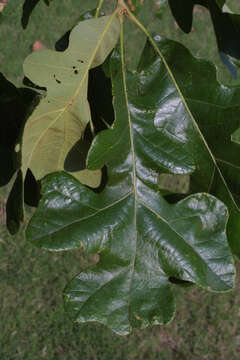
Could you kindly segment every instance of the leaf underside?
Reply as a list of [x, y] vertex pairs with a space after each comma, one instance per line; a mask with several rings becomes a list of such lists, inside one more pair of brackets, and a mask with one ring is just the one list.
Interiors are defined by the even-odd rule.
[[169, 205], [158, 190], [158, 173], [193, 174], [197, 165], [190, 137], [196, 133], [202, 142], [185, 101], [161, 58], [147, 45], [145, 49], [137, 71], [131, 72], [126, 70], [124, 58], [124, 29], [122, 25], [120, 52], [116, 50], [112, 56], [110, 67], [114, 98], [115, 121], [111, 128], [102, 132], [94, 138], [87, 160], [88, 170], [95, 170], [107, 165], [108, 183], [100, 195], [85, 187], [70, 175], [63, 172], [52, 174], [43, 180], [43, 197], [37, 210], [29, 224], [26, 234], [29, 241], [42, 248], [59, 251], [83, 247], [87, 253], [99, 253], [100, 259], [98, 263], [77, 275], [68, 285], [65, 290], [65, 308], [76, 322], [98, 321], [106, 325], [119, 334], [127, 334], [134, 328], [143, 328], [151, 324], [165, 324], [173, 318], [175, 310], [174, 298], [171, 289], [171, 278], [194, 283], [210, 291], [227, 291], [232, 288], [235, 274], [232, 256], [228, 245], [225, 231], [228, 218], [227, 208], [223, 203], [211, 195], [204, 193], [192, 194], [176, 204]]
[[[75, 144], [83, 137], [86, 126], [91, 120], [89, 105], [87, 98], [88, 74], [90, 69], [102, 64], [119, 39], [119, 22], [115, 14], [97, 19], [91, 19], [79, 23], [71, 33], [69, 46], [66, 51], [60, 52], [48, 50], [43, 50], [32, 54], [24, 61], [24, 73], [33, 83], [47, 88], [47, 96], [41, 102], [29, 119], [24, 129], [22, 151], [22, 167], [24, 176], [29, 167], [37, 180], [52, 172], [63, 170], [66, 157]], [[84, 170], [72, 172], [79, 181], [92, 187], [98, 187], [101, 180], [101, 170], [92, 171]], [[79, 37], [83, 40], [79, 43]]]

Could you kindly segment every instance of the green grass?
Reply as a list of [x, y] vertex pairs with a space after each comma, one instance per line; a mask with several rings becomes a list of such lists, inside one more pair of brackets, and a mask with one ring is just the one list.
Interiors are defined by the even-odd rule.
[[[0, 332], [0, 360], [37, 360], [41, 359], [54, 360], [158, 360], [196, 360], [200, 359], [213, 360], [240, 360], [240, 295], [238, 283], [233, 293], [221, 294], [208, 293], [196, 287], [185, 289], [175, 287], [177, 306], [177, 312], [175, 320], [167, 326], [149, 328], [142, 331], [135, 331], [127, 337], [118, 336], [99, 324], [89, 324], [75, 325], [64, 315], [62, 296], [62, 291], [69, 280], [92, 260], [85, 257], [81, 251], [74, 251], [66, 253], [49, 253], [35, 248], [25, 241], [23, 233], [13, 237], [8, 235], [4, 225], [0, 225], [0, 307], [1, 311]], [[51, 48], [59, 37], [74, 24], [80, 15], [79, 8], [80, 1], [68, 0], [54, 0], [49, 9], [41, 2], [33, 13], [27, 30], [22, 31], [20, 24], [21, 4], [16, 0], [10, 0], [4, 12], [4, 20], [0, 27], [0, 55], [1, 71], [15, 84], [20, 85], [23, 76], [21, 64], [30, 51], [32, 43], [39, 39]], [[185, 43], [195, 55], [212, 59], [218, 68], [218, 77], [224, 81], [234, 83], [218, 59], [214, 36], [207, 12], [199, 7], [195, 14], [194, 31], [191, 35], [184, 35], [175, 25], [171, 15], [166, 13], [162, 18], [162, 27], [158, 30], [161, 34]], [[0, 199], [0, 204], [6, 196], [6, 189], [2, 189]], [[231, 0], [228, 4], [240, 7], [238, 0]]]
[[25, 241], [22, 233], [13, 238], [6, 234], [5, 228], [0, 226], [0, 288], [1, 292], [0, 303], [1, 312], [0, 331], [0, 360], [37, 360], [42, 359], [57, 360], [128, 360], [132, 359], [141, 360], [196, 360], [200, 359], [215, 360], [236, 360], [240, 358], [240, 326], [239, 322], [240, 314], [240, 298], [239, 285], [232, 293], [222, 294], [211, 294], [195, 287], [187, 289], [175, 288], [177, 303], [177, 314], [175, 320], [167, 326], [149, 328], [142, 331], [135, 331], [127, 337], [121, 337], [114, 334], [107, 328], [99, 324], [91, 324], [73, 325], [64, 313], [61, 292], [66, 284], [73, 276], [87, 265], [89, 261], [80, 251], [61, 253], [49, 253], [35, 248]]

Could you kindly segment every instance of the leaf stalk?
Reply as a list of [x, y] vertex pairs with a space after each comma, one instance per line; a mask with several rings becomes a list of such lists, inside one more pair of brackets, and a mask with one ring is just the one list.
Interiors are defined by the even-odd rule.
[[99, 0], [99, 2], [96, 10], [95, 17], [96, 18], [98, 18], [99, 15], [102, 7], [103, 3], [104, 0]]

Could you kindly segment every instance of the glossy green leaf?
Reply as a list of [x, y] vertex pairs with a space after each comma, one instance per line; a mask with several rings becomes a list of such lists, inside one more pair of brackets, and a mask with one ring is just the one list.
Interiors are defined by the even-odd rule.
[[[236, 255], [240, 256], [240, 173], [240, 146], [237, 140], [240, 124], [240, 87], [229, 87], [219, 84], [216, 79], [216, 70], [214, 66], [206, 61], [196, 59], [182, 46], [178, 43], [161, 40], [158, 43], [159, 48], [163, 51], [169, 66], [172, 70], [175, 78], [197, 123], [197, 132], [192, 130], [191, 137], [192, 156], [196, 165], [196, 170], [191, 176], [191, 189], [193, 192], [198, 191], [204, 191], [212, 194], [220, 199], [227, 205], [230, 212], [230, 217], [228, 225], [228, 239], [233, 251]], [[155, 56], [156, 64], [158, 60]]]
[[[86, 126], [91, 120], [89, 105], [87, 99], [88, 73], [90, 69], [102, 64], [119, 39], [119, 22], [115, 14], [109, 16], [83, 21], [71, 32], [69, 45], [66, 51], [60, 52], [44, 50], [32, 54], [24, 61], [24, 73], [33, 83], [47, 88], [47, 95], [40, 103], [26, 124], [23, 135], [22, 158], [22, 166], [24, 175], [29, 167], [37, 180], [52, 172], [64, 169], [64, 163], [67, 155], [71, 149], [83, 136]], [[83, 183], [93, 187], [98, 187], [101, 179], [100, 170], [92, 172], [88, 170], [83, 170], [72, 174]]]
[[[175, 309], [174, 300], [171, 290], [171, 278], [195, 283], [204, 288], [213, 291], [227, 291], [232, 288], [234, 279], [234, 269], [232, 256], [228, 246], [225, 231], [228, 214], [227, 209], [223, 203], [210, 195], [198, 193], [190, 196], [171, 206], [161, 195], [158, 188], [158, 172], [181, 174], [191, 174], [195, 169], [189, 138], [194, 130], [191, 116], [175, 83], [166, 67], [159, 57], [155, 62], [155, 53], [147, 48], [137, 72], [128, 72], [125, 67], [122, 28], [121, 43], [121, 55], [116, 51], [111, 60], [111, 70], [114, 98], [115, 122], [111, 128], [100, 133], [94, 140], [88, 155], [88, 168], [93, 170], [106, 165], [108, 172], [108, 182], [104, 190], [98, 194], [80, 184], [77, 180], [65, 173], [56, 173], [49, 176], [43, 181], [43, 196], [38, 209], [30, 222], [26, 233], [28, 240], [37, 246], [47, 249], [60, 251], [83, 247], [87, 253], [99, 253], [100, 261], [94, 266], [85, 270], [75, 277], [65, 289], [65, 305], [67, 311], [76, 322], [98, 321], [108, 326], [119, 334], [127, 334], [134, 328], [143, 328], [151, 324], [163, 324], [169, 322], [173, 317]], [[148, 57], [148, 63], [143, 60]]]

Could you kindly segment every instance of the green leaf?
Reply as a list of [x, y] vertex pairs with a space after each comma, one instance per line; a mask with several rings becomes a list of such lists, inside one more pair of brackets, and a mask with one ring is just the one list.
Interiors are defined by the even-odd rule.
[[[195, 127], [197, 131], [192, 131], [190, 143], [192, 148], [192, 155], [196, 166], [196, 170], [191, 176], [191, 192], [202, 191], [210, 193], [217, 197], [227, 205], [230, 212], [230, 216], [227, 229], [228, 231], [228, 240], [234, 253], [240, 257], [239, 225], [240, 221], [240, 146], [238, 141], [238, 137], [240, 124], [240, 87], [230, 87], [224, 86], [218, 83], [216, 77], [216, 68], [210, 63], [203, 60], [196, 59], [181, 45], [177, 43], [164, 40], [159, 40], [158, 46], [164, 54], [167, 62], [170, 67], [188, 105], [197, 123]], [[146, 54], [146, 62], [149, 55], [150, 54]], [[157, 55], [154, 60], [157, 62]]]
[[[55, 49], [58, 51], [65, 51], [67, 48], [69, 44], [69, 40], [70, 34], [74, 26], [72, 26], [72, 28], [64, 33], [64, 34], [55, 44]], [[89, 20], [90, 19], [94, 18], [96, 13], [96, 9], [95, 9], [88, 11], [80, 16], [79, 19], [75, 25], [75, 26], [81, 21]], [[99, 16], [101, 15], [100, 13]]]
[[[28, 121], [24, 130], [22, 151], [23, 155], [22, 163], [24, 175], [29, 167], [37, 180], [52, 172], [64, 169], [64, 163], [67, 155], [71, 149], [83, 136], [86, 126], [91, 120], [89, 105], [87, 99], [88, 75], [89, 70], [103, 63], [118, 41], [119, 35], [119, 22], [115, 13], [111, 16], [83, 21], [71, 32], [69, 45], [66, 51], [60, 52], [45, 50], [33, 53], [24, 62], [24, 73], [33, 83], [47, 88], [47, 95], [40, 103]], [[92, 172], [88, 170], [83, 170], [72, 174], [82, 182], [92, 187], [98, 187], [101, 179], [101, 174], [100, 170]]]
[[37, 210], [29, 224], [26, 234], [29, 241], [42, 248], [59, 251], [83, 247], [87, 253], [99, 253], [101, 259], [96, 265], [85, 270], [75, 277], [65, 289], [65, 305], [67, 311], [76, 322], [98, 321], [106, 325], [119, 334], [127, 334], [134, 328], [143, 328], [151, 324], [163, 324], [169, 322], [173, 317], [175, 309], [174, 299], [171, 290], [171, 279], [177, 279], [194, 283], [210, 291], [227, 291], [232, 288], [234, 279], [234, 269], [232, 256], [228, 246], [225, 232], [228, 215], [226, 206], [211, 195], [199, 193], [188, 197], [174, 205], [170, 205], [161, 195], [158, 189], [158, 171], [179, 174], [188, 174], [194, 171], [195, 167], [189, 145], [189, 137], [193, 130], [192, 119], [174, 82], [169, 71], [159, 57], [156, 64], [152, 50], [148, 50], [148, 62], [142, 61], [137, 72], [127, 72], [124, 60], [123, 37], [124, 33], [122, 27], [121, 40], [121, 56], [116, 50], [111, 60], [111, 69], [114, 98], [115, 121], [112, 127], [96, 136], [88, 155], [88, 169], [99, 169], [106, 163], [108, 171], [108, 182], [104, 190], [98, 194], [80, 184], [77, 180], [65, 173], [55, 173], [43, 180], [43, 197]]
[[[189, 175], [183, 175], [163, 174], [159, 174], [158, 181], [158, 183], [159, 189], [163, 190], [168, 194], [174, 193], [179, 194], [188, 194], [189, 190]], [[162, 190], [161, 193], [163, 193]]]

